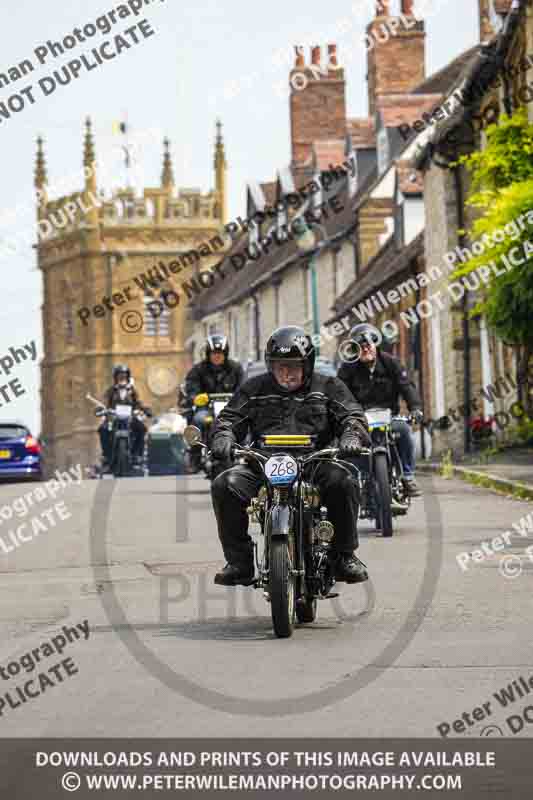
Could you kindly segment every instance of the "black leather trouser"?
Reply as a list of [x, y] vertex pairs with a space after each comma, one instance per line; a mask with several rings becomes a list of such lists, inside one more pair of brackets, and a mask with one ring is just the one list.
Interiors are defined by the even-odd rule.
[[[142, 456], [144, 448], [144, 441], [147, 429], [143, 422], [136, 418], [132, 418], [131, 423], [132, 445], [133, 454], [137, 456]], [[109, 461], [111, 460], [112, 448], [112, 431], [109, 430], [106, 421], [98, 429], [103, 456]]]
[[[212, 484], [211, 490], [219, 537], [227, 563], [247, 568], [253, 560], [253, 550], [252, 541], [248, 533], [248, 517], [246, 509], [252, 498], [256, 495], [261, 484], [261, 479], [250, 467], [243, 465], [236, 465], [219, 474]], [[351, 554], [358, 548], [357, 521], [359, 506], [358, 490], [353, 478], [341, 467], [333, 464], [320, 464], [314, 474], [313, 482], [319, 488], [322, 504], [328, 508], [328, 518], [336, 529], [332, 549], [339, 554]]]

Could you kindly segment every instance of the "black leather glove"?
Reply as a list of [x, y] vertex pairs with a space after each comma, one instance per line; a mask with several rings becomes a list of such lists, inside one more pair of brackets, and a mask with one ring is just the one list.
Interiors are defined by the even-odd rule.
[[411, 412], [411, 417], [414, 423], [417, 424], [421, 424], [423, 420], [424, 417], [423, 412], [421, 409], [416, 409]]
[[212, 445], [212, 452], [214, 459], [227, 462], [231, 460], [232, 449], [235, 444], [235, 440], [233, 438], [226, 436], [215, 436]]
[[343, 452], [350, 455], [358, 454], [362, 448], [362, 443], [360, 438], [357, 433], [352, 430], [348, 430], [341, 436], [339, 444], [339, 449]]

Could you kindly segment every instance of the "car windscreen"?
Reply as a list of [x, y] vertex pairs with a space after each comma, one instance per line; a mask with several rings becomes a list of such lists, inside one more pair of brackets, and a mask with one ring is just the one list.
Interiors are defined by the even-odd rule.
[[22, 426], [18, 425], [0, 425], [0, 440], [20, 438], [27, 436], [28, 432], [26, 428]]

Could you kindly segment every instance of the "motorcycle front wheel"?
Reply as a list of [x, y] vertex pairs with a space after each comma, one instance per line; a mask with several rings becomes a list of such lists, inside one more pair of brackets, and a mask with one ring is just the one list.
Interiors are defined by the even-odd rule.
[[292, 573], [292, 564], [289, 556], [288, 541], [284, 538], [271, 539], [270, 546], [270, 572], [269, 589], [274, 632], [278, 638], [287, 638], [292, 635], [295, 615], [295, 582]]
[[392, 500], [391, 489], [389, 477], [388, 461], [385, 453], [377, 453], [374, 459], [374, 474], [376, 491], [377, 509], [376, 525], [381, 531], [383, 537], [391, 537], [393, 533], [392, 510], [391, 506]]
[[129, 461], [128, 454], [128, 442], [126, 438], [118, 439], [115, 457], [114, 472], [115, 477], [125, 477], [128, 473], [128, 465]]

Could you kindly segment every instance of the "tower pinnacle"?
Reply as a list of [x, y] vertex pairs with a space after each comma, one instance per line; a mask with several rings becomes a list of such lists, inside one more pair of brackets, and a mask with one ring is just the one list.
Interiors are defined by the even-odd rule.
[[161, 180], [162, 187], [171, 189], [175, 184], [170, 150], [170, 142], [168, 138], [165, 138], [163, 142], [164, 147], [163, 168]]

